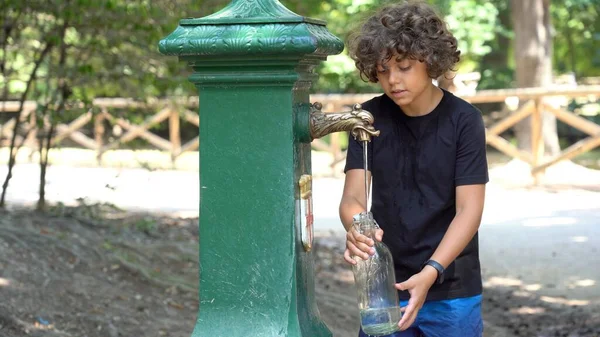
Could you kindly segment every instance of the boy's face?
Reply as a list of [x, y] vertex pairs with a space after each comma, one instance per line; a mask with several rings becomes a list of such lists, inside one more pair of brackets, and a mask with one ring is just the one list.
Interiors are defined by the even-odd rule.
[[378, 81], [385, 93], [400, 107], [412, 105], [410, 104], [432, 84], [432, 79], [428, 76], [426, 64], [417, 60], [409, 59], [398, 59], [394, 57], [386, 62], [378, 65], [377, 74]]

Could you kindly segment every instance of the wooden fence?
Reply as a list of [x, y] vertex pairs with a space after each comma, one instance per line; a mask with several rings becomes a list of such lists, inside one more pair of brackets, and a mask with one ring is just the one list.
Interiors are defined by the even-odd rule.
[[[91, 110], [84, 113], [69, 123], [61, 123], [56, 126], [56, 131], [51, 140], [53, 146], [68, 138], [83, 147], [96, 151], [99, 164], [104, 152], [118, 148], [137, 138], [142, 138], [157, 149], [170, 152], [172, 160], [187, 151], [193, 151], [199, 148], [199, 139], [198, 135], [182, 145], [181, 132], [181, 122], [187, 122], [199, 127], [199, 121], [196, 98], [190, 97], [189, 99], [169, 100], [152, 100], [144, 103], [122, 98], [94, 99], [92, 106], [101, 112], [93, 114]], [[23, 128], [21, 134], [26, 134], [28, 138], [24, 139], [21, 135], [17, 135], [17, 142], [29, 147], [37, 147], [36, 137], [38, 130], [33, 112], [38, 108], [35, 102], [25, 102], [21, 115]], [[138, 126], [110, 111], [139, 108], [149, 111], [157, 111]], [[14, 118], [0, 126], [0, 137], [2, 146], [8, 146], [14, 127], [15, 122]], [[109, 142], [105, 144], [105, 120], [111, 125], [125, 131], [116, 136]], [[150, 131], [150, 128], [168, 120], [169, 139], [163, 138]], [[19, 102], [0, 102], [0, 112], [19, 112]], [[93, 123], [93, 135], [86, 135], [81, 130], [89, 123]]]
[[[534, 177], [552, 165], [562, 160], [567, 160], [600, 146], [600, 125], [592, 122], [571, 112], [558, 107], [551, 102], [557, 100], [569, 101], [574, 98], [587, 97], [592, 101], [600, 99], [600, 85], [587, 85], [577, 87], [565, 86], [552, 89], [542, 88], [530, 88], [491, 90], [484, 90], [471, 94], [464, 94], [459, 96], [471, 103], [504, 103], [508, 101], [521, 102], [521, 108], [511, 112], [491, 125], [486, 125], [486, 139], [487, 143], [510, 157], [518, 158], [530, 164]], [[542, 115], [544, 111], [552, 113], [561, 121], [589, 135], [589, 137], [570, 146], [553, 158], [544, 158], [544, 146], [542, 128]], [[532, 151], [528, 152], [519, 149], [499, 135], [511, 128], [528, 116], [532, 116], [531, 121]], [[336, 111], [346, 109], [357, 102], [363, 102], [375, 96], [375, 94], [362, 94], [358, 95], [311, 95], [311, 101], [318, 101], [323, 103], [323, 112]], [[330, 152], [334, 158], [332, 167], [345, 159], [345, 154], [339, 147], [339, 135], [332, 135], [330, 145], [320, 140], [315, 140], [312, 145], [317, 149]]]
[[[570, 100], [579, 97], [587, 97], [594, 101], [600, 99], [600, 85], [588, 85], [584, 86], [557, 88], [553, 89], [535, 88], [492, 90], [479, 91], [475, 93], [459, 95], [464, 99], [472, 103], [504, 103], [515, 99], [521, 102], [521, 108], [507, 114], [502, 118], [487, 126], [487, 143], [509, 156], [523, 160], [531, 165], [533, 174], [536, 175], [557, 162], [575, 157], [600, 145], [600, 125], [599, 125], [550, 103], [557, 98]], [[169, 152], [173, 160], [186, 151], [198, 150], [200, 139], [196, 137], [182, 144], [181, 129], [181, 122], [192, 123], [196, 128], [199, 124], [197, 109], [197, 97], [190, 97], [186, 99], [170, 100], [154, 100], [144, 103], [122, 98], [104, 99], [95, 99], [92, 104], [101, 112], [93, 114], [90, 110], [68, 123], [58, 125], [51, 143], [56, 144], [68, 138], [86, 148], [96, 151], [99, 162], [103, 153], [109, 150], [118, 148], [137, 138], [141, 138], [158, 149]], [[570, 146], [554, 158], [544, 159], [541, 118], [543, 111], [551, 112], [560, 120], [589, 135], [589, 137]], [[360, 94], [356, 95], [336, 94], [328, 95], [318, 94], [311, 96], [311, 102], [322, 102], [324, 112], [335, 112], [348, 111], [353, 104], [366, 101], [377, 94]], [[500, 135], [528, 116], [531, 116], [532, 151], [526, 152], [518, 149]], [[18, 140], [27, 146], [38, 147], [35, 141], [37, 131], [34, 113], [36, 106], [35, 102], [25, 102], [21, 116], [23, 128], [20, 134], [27, 135], [25, 139], [20, 135]], [[343, 133], [330, 134], [329, 142], [319, 139], [313, 141], [313, 149], [329, 152], [333, 157], [332, 168], [346, 158], [342, 145], [342, 138], [347, 136]], [[138, 125], [118, 116], [114, 111], [132, 108], [141, 108], [156, 112]], [[14, 123], [14, 118], [0, 126], [0, 138], [4, 147], [12, 135]], [[111, 125], [121, 127], [125, 132], [105, 143], [105, 121]], [[150, 128], [164, 121], [168, 122], [168, 139], [163, 138], [150, 131]], [[18, 102], [0, 102], [0, 112], [18, 112]], [[86, 134], [80, 130], [89, 123], [93, 123], [93, 132]]]

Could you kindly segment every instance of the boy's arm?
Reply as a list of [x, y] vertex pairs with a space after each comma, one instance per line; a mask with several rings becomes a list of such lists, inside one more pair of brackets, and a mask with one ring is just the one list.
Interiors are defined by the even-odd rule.
[[[370, 249], [375, 244], [372, 240], [363, 235], [359, 234], [352, 225], [353, 221], [353, 216], [367, 210], [366, 198], [364, 169], [351, 169], [346, 172], [345, 184], [339, 208], [339, 212], [340, 218], [347, 232], [346, 237], [346, 249], [344, 255], [345, 260], [349, 263], [353, 264], [357, 263], [352, 258], [353, 255], [360, 256], [365, 259], [375, 252]], [[376, 239], [381, 241], [383, 233], [382, 229], [376, 232]], [[367, 171], [367, 177], [370, 186], [371, 177], [371, 173]]]
[[485, 194], [485, 184], [476, 184], [474, 185], [464, 185], [456, 187], [456, 214], [447, 231], [431, 258], [432, 260], [436, 261], [446, 268], [452, 263], [465, 248], [472, 239], [478, 230], [480, 225], [484, 206]]
[[[340, 219], [346, 230], [346, 249], [344, 253], [344, 258], [348, 263], [353, 264], [357, 263], [352, 257], [353, 255], [368, 259], [369, 254], [374, 254], [372, 247], [375, 242], [363, 235], [359, 234], [357, 230], [353, 228], [353, 216], [367, 210], [368, 205], [366, 200], [365, 181], [365, 169], [363, 144], [360, 143], [348, 132], [348, 146], [345, 166], [344, 171], [346, 175], [345, 180], [344, 188], [339, 207], [339, 213]], [[368, 143], [368, 164], [367, 179], [370, 186], [373, 148], [373, 141]], [[377, 230], [375, 237], [378, 241], [382, 240], [383, 230]], [[362, 104], [363, 108], [369, 110], [371, 109], [370, 101]]]
[[485, 192], [485, 183], [489, 182], [486, 149], [486, 141], [485, 128], [481, 114], [477, 111], [461, 114], [461, 126], [457, 151], [455, 174], [455, 192], [456, 214], [442, 240], [433, 254], [430, 258], [446, 268], [455, 260], [473, 238], [479, 228], [484, 206]]
[[[351, 230], [354, 215], [367, 210], [364, 179], [364, 169], [351, 169], [346, 172], [344, 187], [339, 209], [339, 213], [342, 223], [347, 231]], [[367, 176], [370, 185], [371, 173], [367, 171]]]
[[[473, 185], [464, 185], [456, 187], [456, 214], [444, 236], [431, 258], [441, 264], [445, 268], [458, 257], [458, 255], [462, 252], [478, 230], [483, 211], [485, 192], [485, 184], [475, 184]], [[437, 270], [431, 266], [426, 265], [423, 270], [407, 280], [395, 286], [400, 290], [408, 290], [411, 295], [408, 305], [404, 310], [404, 314], [398, 325], [402, 331], [407, 329], [414, 321], [418, 312], [424, 303], [426, 295], [429, 289], [436, 281], [438, 274]]]

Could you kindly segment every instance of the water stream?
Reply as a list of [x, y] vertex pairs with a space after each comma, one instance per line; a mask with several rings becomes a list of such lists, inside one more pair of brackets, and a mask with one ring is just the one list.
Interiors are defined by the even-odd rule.
[[369, 192], [368, 170], [368, 141], [364, 140], [366, 141], [363, 141], [363, 152], [364, 170], [364, 174], [365, 194], [365, 211], [368, 212]]

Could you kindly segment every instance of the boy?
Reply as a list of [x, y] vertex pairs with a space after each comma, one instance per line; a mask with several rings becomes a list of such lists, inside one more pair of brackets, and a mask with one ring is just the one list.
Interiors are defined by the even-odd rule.
[[[380, 85], [385, 94], [363, 103], [363, 108], [374, 115], [376, 129], [382, 132], [368, 144], [368, 178], [372, 185], [372, 214], [382, 229], [377, 235], [392, 251], [403, 315], [398, 325], [401, 330], [391, 336], [462, 337], [482, 336], [481, 300], [482, 284], [478, 252], [478, 232], [484, 205], [485, 185], [488, 181], [485, 130], [481, 113], [470, 104], [433, 84], [432, 80], [449, 71], [460, 60], [456, 40], [448, 31], [444, 23], [427, 4], [410, 2], [386, 7], [367, 20], [351, 45], [351, 54], [362, 77]], [[366, 259], [371, 252], [372, 242], [352, 228], [352, 216], [366, 210], [362, 144], [350, 137], [345, 169], [346, 177], [340, 208], [340, 217], [347, 231], [347, 245], [344, 257], [348, 263], [353, 263], [352, 254]], [[361, 329], [359, 336], [366, 336]]]

